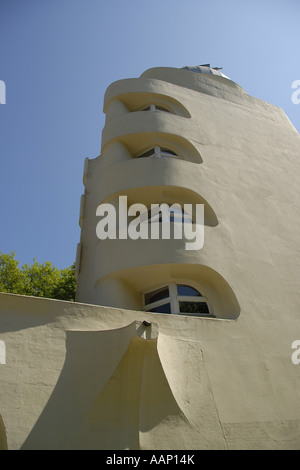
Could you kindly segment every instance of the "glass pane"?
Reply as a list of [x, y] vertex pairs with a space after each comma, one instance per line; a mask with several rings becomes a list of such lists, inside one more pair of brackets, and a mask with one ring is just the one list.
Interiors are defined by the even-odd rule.
[[135, 158], [139, 158], [148, 157], [152, 155], [154, 155], [155, 151], [153, 147], [152, 149], [149, 150], [140, 155], [139, 155]]
[[170, 211], [170, 221], [174, 222], [187, 223], [193, 223], [193, 222], [190, 216], [187, 214], [183, 212], [179, 213], [178, 212], [173, 214], [173, 211]]
[[187, 296], [202, 296], [202, 294], [195, 289], [189, 286], [185, 285], [177, 285], [177, 289], [178, 295]]
[[[184, 220], [184, 216], [183, 212], [177, 209], [174, 210], [170, 208], [168, 208], [167, 213], [168, 211], [170, 223], [171, 222], [183, 222]], [[159, 218], [157, 220], [160, 222], [162, 222], [162, 214], [160, 210], [158, 214]], [[153, 220], [154, 220], [154, 218], [150, 219]]]
[[161, 148], [161, 153], [174, 156], [178, 156], [175, 152], [169, 149], [165, 148]]
[[163, 299], [169, 297], [169, 289], [166, 285], [166, 287], [161, 288], [145, 294], [145, 305], [151, 304], [152, 303]]
[[173, 222], [183, 222], [183, 214], [182, 210], [176, 209], [169, 209], [170, 217], [170, 221]]
[[186, 213], [183, 214], [183, 219], [184, 223], [193, 223], [193, 221], [192, 216]]
[[155, 105], [157, 106], [155, 106], [157, 110], [160, 110], [166, 112], [171, 112], [169, 110], [163, 107], [159, 106]]
[[175, 216], [178, 215], [182, 217], [183, 215], [183, 211], [181, 209], [173, 208], [171, 210], [171, 206], [169, 209], [170, 213], [174, 214], [172, 213], [174, 213]]
[[207, 304], [204, 302], [191, 302], [179, 301], [179, 304], [180, 312], [184, 313], [197, 314], [209, 314], [209, 310]]
[[170, 303], [166, 303], [168, 304], [165, 304], [147, 311], [149, 312], [160, 313], [171, 313], [171, 307]]
[[160, 216], [160, 212], [159, 212], [155, 210], [153, 210], [153, 214], [152, 215], [152, 211], [151, 208], [148, 212], [148, 220], [151, 222], [159, 222], [160, 220], [159, 221]]

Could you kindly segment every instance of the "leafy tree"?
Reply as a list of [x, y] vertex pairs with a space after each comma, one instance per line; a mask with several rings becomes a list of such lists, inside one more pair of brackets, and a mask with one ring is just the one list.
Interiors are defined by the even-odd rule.
[[0, 253], [0, 292], [13, 293], [18, 293], [23, 294], [23, 278], [21, 270], [18, 266], [19, 262], [15, 259], [16, 253], [12, 252], [9, 254], [4, 254]]
[[75, 267], [75, 262], [68, 268], [62, 269], [60, 272], [60, 278], [54, 288], [52, 292], [52, 298], [63, 300], [74, 301], [75, 299], [76, 288]]
[[18, 262], [15, 258], [15, 252], [8, 254], [0, 253], [0, 292], [12, 293], [31, 296], [53, 298], [63, 300], [74, 301], [76, 290], [75, 263], [68, 268], [59, 270], [49, 261], [40, 264], [35, 258], [32, 265], [25, 264], [19, 269]]
[[24, 294], [32, 296], [52, 298], [52, 292], [59, 280], [60, 276], [59, 270], [48, 261], [40, 265], [35, 258], [32, 265], [26, 264], [22, 266], [22, 271], [24, 286]]

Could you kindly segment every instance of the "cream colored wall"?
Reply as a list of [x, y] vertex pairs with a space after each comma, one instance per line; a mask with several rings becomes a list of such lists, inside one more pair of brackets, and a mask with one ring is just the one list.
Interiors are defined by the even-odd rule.
[[[287, 309], [284, 320], [269, 309], [262, 311], [256, 306], [243, 312], [236, 321], [156, 314], [5, 294], [0, 294], [0, 338], [7, 346], [7, 365], [0, 365], [0, 412], [6, 429], [9, 449], [270, 449], [300, 449], [300, 366], [293, 365], [291, 359], [291, 345], [300, 326], [300, 320]], [[153, 324], [149, 327], [143, 326], [144, 319]]]
[[[78, 300], [85, 303], [74, 303], [4, 294], [0, 294], [0, 340], [6, 344], [6, 362], [0, 365], [0, 411], [10, 449], [102, 449], [300, 449], [300, 366], [292, 363], [292, 341], [300, 339], [299, 296], [300, 262], [297, 256], [300, 236], [299, 186], [299, 135], [281, 109], [249, 96], [237, 85], [226, 80], [180, 70], [164, 68], [146, 71], [141, 78], [117, 82], [108, 88], [103, 105], [108, 117], [103, 134], [101, 157], [84, 162], [85, 195], [81, 205], [81, 232]], [[115, 201], [119, 193], [128, 194], [129, 202], [145, 202], [162, 197], [174, 202], [175, 197], [206, 202], [206, 219], [204, 248], [198, 252], [186, 252], [180, 239], [156, 246], [153, 240], [99, 242], [96, 237], [96, 208], [102, 201]], [[175, 280], [193, 285], [201, 284], [217, 318], [203, 318], [142, 312], [142, 292]], [[158, 140], [173, 143], [187, 160], [135, 160], [134, 155], [145, 140], [150, 144]], [[170, 102], [179, 115], [160, 113], [154, 116], [134, 110], [150, 94]], [[5, 436], [0, 423], [0, 446], [5, 447]], [[143, 325], [144, 320], [153, 324], [149, 327]]]
[[[141, 308], [143, 293], [153, 287], [159, 271], [166, 265], [181, 264], [192, 271], [194, 265], [208, 267], [224, 279], [232, 289], [242, 312], [256, 307], [259, 315], [266, 315], [265, 307], [281, 317], [288, 299], [289, 308], [296, 316], [299, 309], [298, 290], [295, 281], [299, 275], [299, 265], [293, 254], [298, 249], [299, 231], [298, 188], [299, 160], [299, 135], [281, 109], [250, 96], [235, 83], [225, 78], [169, 68], [147, 70], [139, 79], [120, 80], [109, 87], [104, 97], [104, 110], [109, 117], [103, 131], [101, 156], [88, 162], [88, 172], [85, 189], [85, 208], [82, 220], [81, 246], [82, 250], [77, 299], [84, 302], [99, 304], [108, 304], [125, 308]], [[163, 240], [159, 243], [155, 240], [98, 240], [94, 232], [99, 219], [95, 215], [97, 206], [103, 202], [116, 201], [120, 194], [128, 196], [128, 202], [156, 202], [160, 199], [175, 202], [206, 202], [206, 212], [215, 216], [216, 223], [206, 223], [204, 234], [204, 247], [198, 252], [185, 250], [184, 240]], [[172, 144], [182, 159], [152, 158], [134, 159], [135, 155], [158, 142], [167, 146]], [[171, 113], [134, 111], [157, 97], [163, 102], [177, 103], [177, 115]], [[113, 290], [110, 297], [101, 286], [110, 282], [111, 278], [120, 280], [122, 288]], [[143, 284], [131, 273], [144, 266]], [[211, 292], [212, 300], [216, 304], [219, 285], [216, 283], [216, 293]], [[167, 271], [162, 283], [174, 280]], [[153, 281], [145, 274], [147, 266], [154, 276]], [[125, 104], [121, 108], [115, 101]]]

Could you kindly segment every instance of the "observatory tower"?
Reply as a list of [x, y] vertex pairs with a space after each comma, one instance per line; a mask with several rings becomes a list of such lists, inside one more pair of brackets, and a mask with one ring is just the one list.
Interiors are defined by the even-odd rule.
[[[77, 303], [0, 293], [0, 449], [143, 449], [153, 450], [240, 449], [300, 449], [300, 308], [299, 297], [300, 183], [299, 134], [281, 109], [251, 96], [230, 78], [207, 64], [203, 66], [149, 69], [138, 78], [117, 81], [109, 86], [104, 97], [105, 124], [102, 136], [101, 155], [85, 161], [80, 214], [81, 237], [78, 245], [76, 267], [78, 283]], [[188, 231], [176, 232], [183, 225], [193, 230], [201, 225], [204, 241], [190, 250]], [[163, 234], [166, 213], [169, 217], [170, 237], [153, 237], [154, 229]], [[142, 237], [145, 222], [151, 236]], [[200, 225], [197, 210], [200, 206], [203, 216]]]
[[[114, 83], [107, 89], [104, 100], [105, 124], [102, 136], [101, 156], [92, 160], [86, 159], [84, 171], [85, 192], [81, 201], [80, 216], [81, 236], [77, 259], [78, 283], [77, 301], [82, 302], [150, 312], [179, 314], [218, 318], [235, 319], [239, 316], [240, 308], [234, 288], [235, 284], [235, 246], [225, 242], [239, 231], [234, 220], [236, 216], [235, 206], [239, 184], [232, 190], [232, 180], [240, 164], [240, 150], [234, 141], [240, 137], [235, 125], [241, 126], [242, 115], [254, 106], [258, 107], [257, 100], [253, 100], [233, 81], [208, 64], [204, 66], [186, 67], [182, 69], [158, 68], [146, 71], [140, 78], [123, 80]], [[158, 224], [161, 218], [151, 216], [150, 208], [154, 204], [175, 204], [180, 208], [171, 215], [171, 223], [176, 224], [183, 216], [191, 224], [195, 224], [195, 207], [200, 204], [204, 209], [204, 245], [199, 250], [186, 250], [186, 238], [154, 239], [109, 238], [100, 240], [96, 235], [97, 207], [102, 204], [111, 204], [115, 209], [118, 224], [120, 219], [120, 196], [126, 200], [126, 209], [135, 204], [142, 204], [146, 211], [145, 217], [153, 224]], [[191, 214], [184, 214], [184, 206], [191, 207]], [[130, 224], [130, 217], [125, 223]]]

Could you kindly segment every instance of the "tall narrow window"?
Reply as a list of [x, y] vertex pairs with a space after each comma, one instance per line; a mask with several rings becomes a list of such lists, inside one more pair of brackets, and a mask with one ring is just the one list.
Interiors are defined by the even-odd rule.
[[149, 312], [160, 313], [169, 313], [183, 315], [207, 317], [214, 317], [209, 308], [207, 300], [198, 290], [193, 287], [183, 284], [169, 283], [169, 284], [150, 292], [144, 294], [144, 310]]

